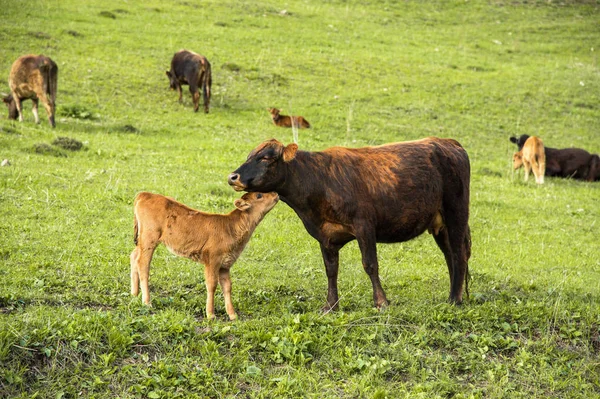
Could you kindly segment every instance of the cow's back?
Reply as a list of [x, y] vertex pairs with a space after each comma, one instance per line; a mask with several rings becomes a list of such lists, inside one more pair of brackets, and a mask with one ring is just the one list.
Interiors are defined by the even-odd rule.
[[57, 78], [58, 68], [56, 63], [48, 57], [41, 55], [25, 55], [18, 58], [12, 65], [9, 77], [9, 84], [11, 91], [19, 96], [19, 98], [31, 98], [42, 93], [48, 94], [54, 100], [57, 89]]
[[370, 219], [376, 226], [378, 241], [383, 242], [405, 241], [419, 235], [426, 230], [432, 220], [445, 204], [456, 203], [468, 214], [470, 168], [467, 153], [456, 140], [428, 138], [421, 140], [354, 149], [336, 147], [323, 151], [320, 161], [318, 153], [313, 153], [322, 171], [319, 180], [326, 179], [322, 183], [322, 199], [320, 208], [323, 213], [324, 219], [350, 225], [357, 219]]

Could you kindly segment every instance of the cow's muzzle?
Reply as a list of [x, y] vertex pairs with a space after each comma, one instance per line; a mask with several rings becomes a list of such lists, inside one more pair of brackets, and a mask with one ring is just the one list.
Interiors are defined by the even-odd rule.
[[242, 191], [246, 188], [244, 184], [241, 183], [240, 179], [240, 175], [237, 173], [231, 173], [228, 178], [228, 184], [236, 191]]

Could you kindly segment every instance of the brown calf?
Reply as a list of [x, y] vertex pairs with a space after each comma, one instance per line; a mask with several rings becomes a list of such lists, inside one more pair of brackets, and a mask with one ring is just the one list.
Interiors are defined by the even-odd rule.
[[12, 65], [8, 81], [11, 92], [11, 94], [3, 98], [9, 109], [9, 119], [18, 119], [23, 122], [22, 101], [28, 99], [33, 100], [33, 106], [32, 111], [34, 115], [36, 123], [39, 123], [38, 106], [40, 99], [47, 112], [49, 123], [55, 128], [55, 113], [57, 86], [57, 78], [58, 68], [55, 62], [48, 57], [41, 55], [25, 55], [18, 58]]
[[275, 108], [268, 108], [268, 110], [271, 115], [273, 122], [276, 126], [283, 127], [307, 128], [310, 128], [310, 123], [306, 119], [301, 116], [293, 116], [281, 115], [279, 109]]
[[172, 58], [170, 71], [165, 71], [170, 81], [170, 88], [179, 92], [179, 102], [182, 103], [182, 85], [186, 84], [189, 85], [189, 90], [192, 95], [194, 106], [194, 111], [197, 112], [199, 108], [199, 100], [200, 96], [198, 89], [202, 90], [205, 114], [209, 112], [212, 80], [211, 71], [211, 66], [206, 57], [187, 50], [179, 50]]
[[262, 219], [278, 203], [278, 195], [274, 193], [248, 193], [235, 201], [236, 209], [227, 214], [209, 214], [191, 208], [171, 198], [142, 191], [136, 197], [134, 203], [135, 224], [134, 229], [134, 240], [136, 247], [131, 254], [131, 294], [137, 297], [141, 285], [143, 303], [150, 306], [149, 281], [150, 264], [155, 248], [162, 242], [176, 255], [188, 258], [205, 265], [205, 282], [207, 289], [206, 314], [209, 319], [214, 318], [214, 295], [218, 282], [222, 287], [227, 313], [232, 321], [237, 317], [231, 300], [231, 283], [229, 269], [240, 255], [255, 229]]
[[533, 136], [527, 139], [522, 149], [518, 152], [514, 153], [513, 158], [513, 168], [516, 170], [523, 166], [525, 170], [525, 175], [524, 180], [528, 181], [530, 171], [533, 171], [537, 184], [543, 184], [546, 166], [546, 159], [543, 142], [540, 138]]

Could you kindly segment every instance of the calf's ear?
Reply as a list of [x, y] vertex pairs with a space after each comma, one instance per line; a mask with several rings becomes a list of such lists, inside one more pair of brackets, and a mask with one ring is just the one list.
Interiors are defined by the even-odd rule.
[[284, 162], [289, 162], [295, 158], [298, 149], [298, 145], [294, 143], [292, 143], [285, 147], [283, 153], [283, 158]]
[[240, 198], [241, 199], [236, 199], [234, 202], [234, 204], [236, 208], [242, 211], [244, 211], [250, 208], [251, 207], [250, 203]]
[[166, 71], [166, 74], [170, 79], [171, 77], [172, 76], [170, 71]]

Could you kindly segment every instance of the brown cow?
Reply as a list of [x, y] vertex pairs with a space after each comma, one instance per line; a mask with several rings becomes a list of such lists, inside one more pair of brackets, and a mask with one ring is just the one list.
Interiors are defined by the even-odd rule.
[[192, 96], [194, 105], [194, 111], [197, 112], [199, 108], [199, 96], [198, 88], [202, 90], [205, 114], [209, 112], [212, 80], [211, 71], [211, 66], [206, 57], [187, 50], [179, 50], [172, 58], [170, 71], [165, 71], [170, 81], [170, 88], [179, 92], [179, 102], [183, 102], [182, 95], [182, 85], [189, 85], [189, 90]]
[[18, 58], [12, 65], [8, 81], [11, 92], [8, 96], [4, 97], [3, 101], [7, 104], [9, 112], [9, 119], [18, 119], [23, 122], [22, 100], [31, 99], [33, 103], [32, 111], [34, 115], [36, 123], [39, 123], [38, 106], [40, 99], [47, 112], [49, 123], [55, 128], [55, 114], [57, 87], [57, 80], [58, 68], [55, 62], [48, 57], [41, 55], [25, 55]]
[[188, 207], [171, 198], [142, 191], [136, 197], [134, 203], [135, 222], [134, 227], [134, 240], [136, 247], [131, 254], [131, 294], [137, 297], [141, 285], [143, 303], [150, 306], [149, 281], [150, 263], [155, 249], [162, 241], [170, 251], [177, 255], [188, 258], [205, 265], [205, 282], [207, 289], [206, 314], [209, 319], [214, 318], [214, 295], [218, 282], [222, 289], [228, 316], [232, 320], [237, 317], [231, 301], [231, 283], [229, 270], [244, 249], [256, 227], [264, 217], [278, 202], [278, 195], [274, 193], [248, 193], [235, 201], [236, 209], [227, 214], [209, 214]]
[[338, 309], [337, 280], [340, 248], [356, 238], [362, 254], [362, 264], [372, 283], [374, 304], [377, 308], [386, 307], [388, 301], [380, 283], [376, 243], [404, 242], [418, 236], [427, 230], [431, 232], [437, 244], [444, 254], [450, 277], [450, 302], [459, 303], [463, 300], [463, 283], [466, 287], [470, 254], [469, 203], [470, 167], [468, 155], [457, 141], [450, 139], [428, 138], [421, 140], [354, 149], [335, 147], [319, 152], [299, 151], [296, 143], [286, 146], [274, 139], [262, 143], [249, 154], [247, 161], [228, 177], [229, 184], [237, 191], [262, 192], [275, 191], [299, 216], [309, 234], [319, 241], [328, 279], [328, 294], [324, 311]]
[[310, 123], [306, 119], [301, 116], [293, 116], [281, 115], [279, 109], [275, 108], [268, 108], [268, 110], [271, 115], [273, 122], [276, 126], [283, 127], [308, 128], [310, 128]]
[[520, 151], [513, 154], [513, 168], [516, 170], [523, 166], [525, 171], [524, 181], [528, 181], [530, 171], [533, 171], [537, 184], [544, 184], [544, 177], [546, 166], [546, 160], [543, 142], [540, 138], [533, 136], [527, 139], [523, 147]]
[[[589, 181], [596, 181], [600, 180], [600, 159], [597, 155], [593, 155], [585, 150], [577, 148], [555, 149], [556, 148], [545, 147], [546, 165], [545, 176], [571, 178]], [[518, 149], [521, 150], [527, 140], [530, 136], [524, 134], [519, 137], [510, 137], [509, 140], [517, 145]]]

